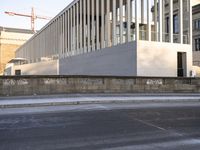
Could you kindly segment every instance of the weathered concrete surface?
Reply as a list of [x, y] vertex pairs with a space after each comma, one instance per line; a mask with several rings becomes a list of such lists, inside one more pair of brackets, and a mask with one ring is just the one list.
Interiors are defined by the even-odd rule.
[[9, 77], [3, 76], [5, 77], [0, 77], [0, 96], [35, 95], [63, 94], [72, 93], [200, 93], [200, 78], [178, 78], [140, 77], [117, 77], [95, 76], [21, 76]]

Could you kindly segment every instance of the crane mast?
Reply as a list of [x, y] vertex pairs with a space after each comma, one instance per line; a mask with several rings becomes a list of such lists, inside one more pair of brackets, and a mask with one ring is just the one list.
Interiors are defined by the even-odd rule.
[[25, 14], [13, 12], [5, 11], [5, 14], [8, 14], [10, 16], [16, 16], [27, 17], [31, 19], [31, 29], [34, 33], [35, 31], [35, 20], [38, 19], [49, 20], [52, 18], [45, 16], [41, 16], [35, 15], [34, 7], [32, 7], [31, 10], [31, 14]]

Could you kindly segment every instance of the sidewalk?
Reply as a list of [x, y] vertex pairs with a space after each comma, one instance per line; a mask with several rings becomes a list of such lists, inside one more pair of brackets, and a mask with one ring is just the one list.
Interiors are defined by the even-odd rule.
[[62, 95], [42, 96], [34, 96], [14, 97], [0, 97], [0, 108], [10, 108], [31, 107], [50, 106], [71, 105], [85, 104], [114, 103], [147, 103], [156, 102], [160, 103], [165, 102], [179, 102], [183, 103], [190, 102], [200, 102], [200, 94], [194, 94], [191, 93], [187, 94], [74, 94]]

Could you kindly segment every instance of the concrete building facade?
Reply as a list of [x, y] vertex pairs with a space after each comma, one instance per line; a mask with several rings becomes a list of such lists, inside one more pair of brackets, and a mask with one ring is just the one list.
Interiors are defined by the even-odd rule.
[[195, 66], [199, 66], [200, 68], [200, 4], [193, 7], [193, 63]]
[[33, 35], [32, 31], [23, 29], [19, 29], [3, 27], [0, 27], [0, 74], [3, 74], [5, 68], [7, 63], [13, 58], [15, 58], [15, 53], [16, 49], [20, 47], [22, 45]]
[[[192, 69], [192, 8], [190, 0], [75, 0], [54, 18], [39, 32], [21, 47], [16, 52], [16, 56], [24, 58], [28, 60], [28, 64], [25, 65], [15, 66], [15, 70], [20, 70], [22, 74], [30, 74], [30, 70], [35, 70], [35, 74], [50, 74], [47, 72], [54, 72], [54, 74], [67, 75], [100, 75], [145, 76], [189, 76]], [[39, 72], [36, 68], [41, 67], [41, 63], [45, 64]], [[46, 67], [53, 63], [52, 67]], [[154, 10], [152, 15], [152, 8]]]

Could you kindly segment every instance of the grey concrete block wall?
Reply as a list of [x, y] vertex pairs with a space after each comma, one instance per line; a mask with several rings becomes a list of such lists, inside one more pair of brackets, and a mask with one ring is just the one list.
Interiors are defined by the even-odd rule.
[[36, 95], [43, 95], [58, 94], [81, 93], [200, 93], [200, 78], [181, 78], [147, 77], [125, 77], [103, 76], [23, 76], [9, 77], [3, 76], [5, 77], [0, 77], [0, 96], [13, 96]]
[[102, 75], [129, 76], [135, 76], [137, 75], [136, 68], [137, 67], [136, 60], [136, 43], [134, 42], [124, 44], [115, 46], [108, 48], [102, 49], [98, 51], [88, 53], [75, 56], [61, 59], [59, 61], [59, 74], [62, 75]]

